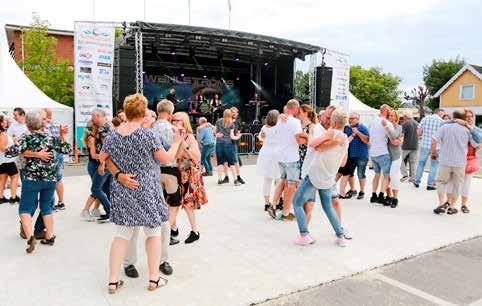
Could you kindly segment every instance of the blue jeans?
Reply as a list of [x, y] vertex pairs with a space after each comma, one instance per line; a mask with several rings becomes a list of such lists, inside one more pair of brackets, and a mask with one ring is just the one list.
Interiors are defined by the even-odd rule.
[[423, 176], [424, 170], [427, 161], [430, 157], [431, 161], [430, 170], [427, 183], [427, 186], [433, 187], [434, 182], [437, 174], [438, 164], [438, 160], [435, 160], [431, 159], [431, 149], [429, 148], [421, 148], [420, 150], [419, 161], [415, 180], [415, 184], [420, 184], [422, 176]]
[[202, 146], [201, 159], [202, 164], [204, 167], [206, 172], [212, 172], [212, 168], [211, 157], [212, 153], [214, 152], [215, 146], [214, 144], [207, 144]]
[[[294, 195], [293, 200], [294, 211], [296, 216], [299, 231], [301, 235], [305, 235], [309, 233], [307, 228], [307, 224], [305, 212], [303, 208], [304, 203], [306, 203], [314, 192], [317, 190], [310, 181], [309, 176], [306, 176], [301, 183], [297, 189]], [[332, 205], [332, 187], [327, 189], [318, 189], [319, 196], [320, 198], [322, 207], [332, 226], [337, 236], [338, 237], [342, 237], [344, 234], [337, 215]]]
[[56, 181], [44, 181], [22, 180], [22, 184], [21, 197], [19, 208], [19, 214], [30, 214], [33, 216], [38, 206], [40, 207], [40, 212], [42, 216], [48, 215], [52, 213], [52, 198], [54, 194], [56, 185]]
[[93, 180], [91, 188], [91, 194], [98, 199], [102, 205], [107, 216], [110, 216], [111, 204], [109, 199], [111, 178], [112, 176], [108, 170], [105, 170], [105, 174], [102, 176], [96, 171], [93, 177]]

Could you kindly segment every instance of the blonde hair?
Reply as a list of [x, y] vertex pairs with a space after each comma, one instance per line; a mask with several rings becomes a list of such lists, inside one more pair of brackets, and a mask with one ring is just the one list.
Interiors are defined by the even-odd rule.
[[300, 106], [300, 108], [303, 112], [307, 114], [307, 117], [311, 123], [316, 124], [317, 122], [317, 116], [313, 109], [311, 105], [305, 104], [304, 104]]
[[342, 110], [341, 109], [337, 109], [332, 113], [331, 117], [331, 121], [336, 123], [337, 125], [337, 127], [343, 127], [347, 124], [348, 118], [347, 114]]
[[380, 112], [383, 112], [385, 110], [390, 111], [391, 109], [391, 107], [389, 105], [385, 104], [384, 104], [380, 106]]
[[175, 108], [173, 103], [170, 101], [166, 99], [162, 99], [157, 105], [157, 112], [158, 114], [166, 112], [165, 113], [173, 114]]
[[145, 111], [147, 107], [147, 100], [142, 94], [138, 93], [135, 94], [131, 95], [130, 95], [125, 98], [123, 105], [124, 112], [128, 120], [138, 119], [140, 118], [144, 118], [145, 114]]
[[173, 117], [179, 117], [181, 120], [183, 124], [184, 130], [185, 128], [186, 133], [191, 134], [193, 133], [193, 130], [190, 122], [189, 115], [185, 112], [177, 112], [175, 113], [174, 113]]
[[287, 109], [291, 109], [292, 110], [300, 107], [299, 102], [295, 99], [290, 99], [287, 103], [286, 105]]
[[396, 119], [395, 123], [396, 122], [398, 125], [400, 118], [400, 117], [399, 113], [395, 110], [391, 110], [389, 114], [393, 114]]
[[270, 110], [267, 114], [266, 119], [266, 125], [270, 127], [274, 126], [278, 123], [277, 122], [279, 115], [279, 111], [275, 109], [274, 110]]
[[222, 122], [224, 127], [226, 128], [230, 125], [232, 124], [232, 113], [230, 109], [226, 109], [223, 114], [223, 117]]

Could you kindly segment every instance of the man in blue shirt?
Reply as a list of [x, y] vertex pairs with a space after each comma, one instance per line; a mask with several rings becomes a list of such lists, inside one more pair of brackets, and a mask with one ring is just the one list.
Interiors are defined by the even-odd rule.
[[214, 151], [215, 147], [215, 142], [214, 131], [212, 125], [208, 123], [206, 117], [201, 117], [199, 120], [198, 134], [197, 137], [198, 141], [202, 147], [201, 152], [201, 161], [204, 167], [205, 173], [204, 171], [203, 176], [213, 176], [212, 171], [211, 156]]
[[[339, 172], [343, 177], [340, 184], [340, 198], [350, 198], [354, 195], [356, 195], [356, 191], [354, 188], [354, 173], [356, 168], [360, 186], [360, 191], [358, 194], [357, 199], [363, 199], [366, 180], [366, 169], [368, 161], [369, 151], [368, 145], [369, 141], [369, 131], [367, 127], [360, 122], [360, 116], [355, 112], [351, 112], [349, 115], [349, 124], [345, 127], [344, 132], [348, 137], [349, 142], [350, 142], [348, 150], [348, 159], [346, 165], [339, 170]], [[350, 180], [350, 191], [345, 194], [346, 183]]]

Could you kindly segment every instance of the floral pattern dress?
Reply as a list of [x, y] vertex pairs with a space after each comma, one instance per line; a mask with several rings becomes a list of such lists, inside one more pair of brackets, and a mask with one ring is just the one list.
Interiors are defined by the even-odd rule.
[[122, 186], [117, 180], [113, 180], [111, 186], [111, 200], [112, 206], [111, 219], [114, 224], [128, 227], [137, 226], [143, 226], [152, 228], [159, 227], [161, 223], [168, 220], [168, 210], [160, 183], [160, 166], [158, 161], [154, 158], [153, 153], [161, 149], [161, 143], [154, 133], [149, 129], [139, 128], [129, 135], [124, 136], [113, 130], [106, 139], [102, 148], [102, 153], [107, 153], [122, 173], [132, 173], [136, 175], [136, 179], [139, 183], [139, 187], [133, 190]]
[[[43, 132], [37, 131], [30, 134], [24, 135], [20, 138], [18, 144], [13, 146], [8, 149], [5, 155], [11, 157], [17, 156], [26, 151], [39, 152], [43, 150], [54, 153], [69, 154], [71, 153], [71, 144], [64, 142], [58, 137], [52, 137]], [[22, 179], [28, 180], [47, 181], [56, 181], [56, 162], [54, 158], [45, 161], [38, 158], [25, 158], [25, 166], [21, 169]]]
[[202, 205], [209, 203], [208, 202], [207, 195], [204, 185], [201, 168], [200, 162], [196, 163], [191, 159], [190, 159], [185, 152], [181, 157], [177, 159], [179, 169], [181, 173], [181, 185], [180, 183], [181, 205], [184, 207], [191, 207], [194, 209], [200, 209]]

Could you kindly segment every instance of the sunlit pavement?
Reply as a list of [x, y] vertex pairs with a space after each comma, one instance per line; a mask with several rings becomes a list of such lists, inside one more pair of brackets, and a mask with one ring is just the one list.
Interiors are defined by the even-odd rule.
[[[154, 292], [148, 292], [146, 262], [143, 245], [139, 243], [139, 262], [137, 266], [141, 276], [137, 279], [123, 278], [127, 284], [115, 295], [107, 295], [108, 250], [113, 234], [113, 225], [91, 223], [80, 220], [79, 213], [89, 192], [89, 179], [86, 175], [65, 177], [67, 210], [56, 214], [56, 244], [52, 247], [39, 245], [32, 255], [25, 254], [26, 243], [18, 235], [17, 206], [0, 205], [0, 232], [2, 236], [0, 286], [0, 306], [27, 305], [210, 305], [244, 305], [261, 302], [382, 266], [482, 234], [481, 209], [474, 203], [471, 214], [444, 215], [436, 216], [431, 212], [436, 203], [436, 192], [416, 189], [411, 184], [401, 184], [400, 206], [395, 209], [369, 203], [368, 195], [364, 200], [344, 200], [344, 226], [349, 229], [353, 237], [345, 249], [334, 246], [334, 234], [319, 206], [314, 211], [311, 231], [316, 243], [308, 247], [296, 247], [293, 242], [297, 235], [296, 222], [273, 221], [263, 210], [261, 178], [255, 176], [255, 166], [245, 166], [242, 173], [248, 183], [237, 188], [233, 184], [217, 186], [215, 176], [206, 180], [210, 202], [197, 214], [200, 227], [201, 240], [191, 245], [180, 244], [170, 248], [170, 262], [174, 269], [167, 286]], [[179, 216], [180, 239], [185, 239], [189, 232], [187, 218], [182, 212]], [[479, 199], [482, 195], [482, 180], [473, 179], [471, 199]], [[442, 296], [442, 300], [460, 303]], [[442, 265], [440, 273], [448, 272]]]

